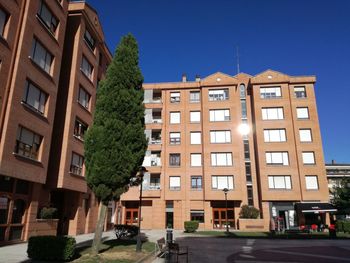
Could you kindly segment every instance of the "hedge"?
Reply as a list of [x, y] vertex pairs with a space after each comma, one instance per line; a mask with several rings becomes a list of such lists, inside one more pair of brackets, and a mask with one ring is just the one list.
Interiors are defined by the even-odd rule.
[[260, 211], [256, 208], [252, 206], [244, 205], [243, 205], [239, 214], [239, 217], [243, 219], [257, 219], [259, 217]]
[[189, 233], [193, 233], [194, 232], [198, 229], [199, 225], [199, 222], [197, 221], [185, 221], [184, 224], [185, 232]]
[[73, 259], [75, 255], [76, 240], [72, 237], [62, 236], [35, 236], [29, 238], [27, 251], [28, 257], [34, 260], [59, 261], [68, 261]]
[[346, 220], [338, 220], [336, 223], [336, 231], [339, 232], [346, 232], [350, 233], [350, 221]]

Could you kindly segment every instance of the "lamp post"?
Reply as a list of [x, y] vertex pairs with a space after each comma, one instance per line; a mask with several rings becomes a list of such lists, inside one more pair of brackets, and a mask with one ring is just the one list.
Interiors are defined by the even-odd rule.
[[142, 195], [143, 179], [145, 172], [147, 172], [146, 168], [142, 166], [141, 166], [137, 176], [139, 180], [140, 184], [140, 190], [139, 203], [138, 220], [138, 231], [136, 248], [136, 252], [141, 252], [142, 245], [141, 238], [141, 213], [142, 199]]
[[230, 191], [226, 188], [224, 188], [223, 191], [225, 195], [225, 203], [226, 209], [225, 213], [226, 219], [226, 232], [229, 233], [228, 218], [228, 209], [227, 196], [227, 192]]

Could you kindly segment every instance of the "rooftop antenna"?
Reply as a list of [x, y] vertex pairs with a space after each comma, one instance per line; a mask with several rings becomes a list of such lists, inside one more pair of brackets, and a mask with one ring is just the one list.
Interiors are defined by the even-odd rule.
[[240, 72], [240, 68], [239, 53], [239, 48], [237, 44], [236, 48], [236, 52], [237, 66], [237, 74], [241, 73]]

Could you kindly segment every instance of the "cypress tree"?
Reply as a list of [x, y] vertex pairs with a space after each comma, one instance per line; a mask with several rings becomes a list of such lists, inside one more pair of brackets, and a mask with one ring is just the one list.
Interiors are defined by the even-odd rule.
[[92, 190], [100, 202], [100, 209], [99, 216], [92, 248], [94, 254], [98, 253], [101, 242], [103, 227], [105, 220], [108, 202], [112, 200], [118, 200], [121, 194], [127, 191], [131, 176], [135, 176], [143, 160], [147, 145], [146, 138], [144, 132], [144, 116], [143, 93], [142, 87], [143, 77], [138, 63], [139, 59], [138, 46], [135, 38], [130, 33], [122, 38], [117, 48], [112, 61], [107, 70], [106, 78], [100, 82], [97, 98], [93, 124], [88, 130], [85, 141], [85, 155], [86, 177], [88, 185]]

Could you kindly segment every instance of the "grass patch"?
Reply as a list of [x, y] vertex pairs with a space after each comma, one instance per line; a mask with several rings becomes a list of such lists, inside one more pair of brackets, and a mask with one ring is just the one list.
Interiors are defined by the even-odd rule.
[[143, 242], [142, 247], [142, 252], [138, 253], [136, 251], [136, 240], [109, 240], [104, 242], [101, 246], [100, 254], [94, 258], [91, 254], [91, 247], [86, 247], [78, 248], [77, 251], [80, 257], [73, 261], [75, 263], [128, 263], [134, 262], [150, 254], [154, 251], [154, 243], [150, 242]]

